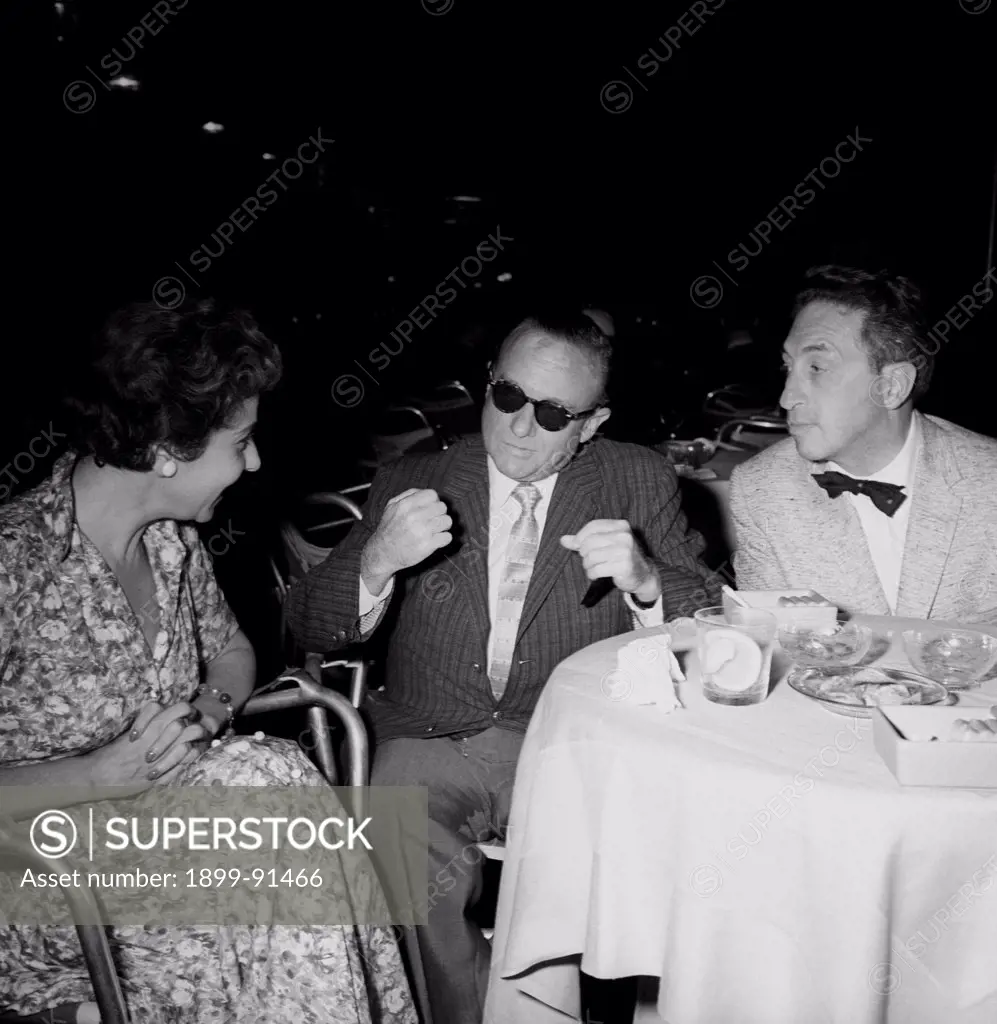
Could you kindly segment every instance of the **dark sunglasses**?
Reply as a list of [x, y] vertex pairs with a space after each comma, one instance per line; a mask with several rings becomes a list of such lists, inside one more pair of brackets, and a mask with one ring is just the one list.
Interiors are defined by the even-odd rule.
[[592, 416], [601, 406], [577, 413], [573, 413], [557, 403], [547, 400], [536, 400], [529, 398], [517, 384], [509, 381], [489, 379], [489, 392], [493, 404], [500, 412], [509, 414], [518, 412], [528, 403], [533, 406], [535, 418], [539, 426], [546, 431], [555, 432], [563, 430], [570, 422]]

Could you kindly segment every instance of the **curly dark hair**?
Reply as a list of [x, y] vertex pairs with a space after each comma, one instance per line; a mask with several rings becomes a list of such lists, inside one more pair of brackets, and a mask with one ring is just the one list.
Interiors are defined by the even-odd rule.
[[264, 335], [251, 315], [242, 309], [219, 310], [214, 300], [204, 298], [167, 310], [152, 302], [133, 304], [113, 314], [98, 334], [90, 360], [65, 403], [70, 415], [70, 445], [79, 453], [93, 456], [97, 464], [144, 472], [153, 468], [156, 447], [161, 446], [180, 461], [192, 461], [204, 453], [212, 433], [227, 426], [244, 402], [275, 387], [283, 371], [279, 349]]
[[873, 370], [877, 375], [888, 363], [911, 362], [917, 371], [911, 398], [915, 402], [927, 392], [933, 373], [937, 348], [928, 345], [928, 329], [919, 288], [907, 278], [884, 270], [877, 273], [835, 265], [824, 265], [807, 270], [806, 283], [795, 299], [793, 311], [794, 318], [809, 303], [822, 301], [865, 314], [860, 335]]

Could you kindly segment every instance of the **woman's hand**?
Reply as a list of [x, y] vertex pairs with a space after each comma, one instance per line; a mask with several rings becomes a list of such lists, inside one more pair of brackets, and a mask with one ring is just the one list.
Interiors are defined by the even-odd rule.
[[218, 735], [229, 718], [226, 712], [226, 706], [219, 701], [201, 695], [193, 704], [195, 714], [198, 718], [199, 723], [202, 724], [209, 739]]
[[149, 703], [142, 708], [130, 731], [89, 756], [91, 762], [90, 781], [96, 785], [131, 785], [137, 783], [154, 783], [163, 779], [175, 769], [199, 756], [200, 751], [191, 745], [208, 739], [206, 728], [197, 723], [189, 724], [186, 717], [197, 714], [190, 704], [183, 702], [165, 708], [155, 703]]

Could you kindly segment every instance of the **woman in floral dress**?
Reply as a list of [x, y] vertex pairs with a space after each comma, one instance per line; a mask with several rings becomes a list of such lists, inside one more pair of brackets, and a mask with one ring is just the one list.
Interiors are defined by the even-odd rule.
[[[294, 744], [279, 739], [230, 738], [211, 745], [252, 692], [255, 670], [253, 651], [223, 598], [193, 522], [208, 523], [224, 490], [261, 463], [251, 436], [260, 396], [280, 379], [280, 353], [243, 311], [221, 313], [208, 301], [169, 311], [152, 304], [131, 307], [113, 317], [102, 333], [91, 373], [73, 404], [77, 423], [72, 452], [59, 459], [45, 482], [0, 509], [0, 786], [191, 786], [195, 785], [324, 786], [324, 780]], [[109, 936], [132, 1021], [168, 1024], [415, 1024], [416, 1016], [396, 944], [388, 928], [224, 925], [167, 927], [112, 926]], [[75, 929], [17, 924], [11, 915], [0, 933], [0, 1011], [26, 1015], [94, 999]], [[383, 895], [356, 893], [356, 905], [368, 907]]]

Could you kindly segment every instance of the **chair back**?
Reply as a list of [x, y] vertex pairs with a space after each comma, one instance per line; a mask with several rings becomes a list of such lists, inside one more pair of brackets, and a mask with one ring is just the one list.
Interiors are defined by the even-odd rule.
[[[364, 812], [364, 791], [369, 783], [369, 741], [365, 725], [357, 708], [360, 700], [352, 701], [322, 685], [321, 658], [310, 654], [303, 669], [286, 669], [275, 681], [257, 690], [241, 710], [241, 716], [258, 715], [294, 708], [306, 708], [318, 766], [331, 787], [341, 783], [327, 715], [335, 715], [344, 731], [346, 762], [346, 783], [350, 788], [351, 812], [362, 819]], [[0, 1011], [0, 1024], [44, 1024], [64, 1021], [79, 1024], [129, 1024], [129, 1016], [115, 962], [104, 925], [96, 923], [102, 919], [99, 895], [87, 887], [60, 888], [73, 917], [96, 1003], [74, 1003], [26, 1017]], [[21, 870], [26, 867], [43, 874], [68, 873], [66, 860], [53, 861], [40, 855], [22, 835], [13, 820], [0, 812], [0, 870]], [[363, 663], [343, 663], [354, 670], [353, 692], [363, 697]], [[279, 688], [288, 683], [294, 684], [292, 689]]]
[[480, 432], [480, 416], [477, 406], [467, 388], [458, 381], [447, 381], [434, 388], [428, 395], [414, 399], [413, 403], [421, 409], [438, 435], [448, 444], [460, 437]]
[[383, 465], [393, 462], [415, 446], [429, 442], [438, 443], [438, 438], [424, 412], [413, 405], [389, 407], [379, 419], [370, 438], [371, 443], [378, 465]]
[[725, 385], [710, 391], [705, 397], [702, 408], [702, 414], [710, 420], [746, 419], [757, 416], [770, 419], [781, 417], [781, 410], [772, 407], [771, 399], [761, 393], [756, 385], [740, 383]]
[[759, 414], [727, 420], [717, 431], [716, 440], [718, 444], [730, 443], [749, 449], [754, 448], [761, 449], [789, 434], [786, 420], [773, 414]]
[[[302, 503], [303, 508], [331, 507], [343, 510], [346, 515], [300, 527], [290, 520], [283, 520], [279, 526], [280, 546], [279, 555], [271, 554], [269, 561], [275, 583], [274, 595], [281, 609], [280, 639], [286, 650], [290, 641], [284, 605], [290, 587], [310, 570], [323, 562], [336, 545], [334, 536], [329, 534], [335, 527], [340, 529], [362, 520], [362, 510], [352, 498], [337, 492], [318, 492], [305, 497]], [[327, 545], [315, 543], [305, 535], [323, 532], [333, 542]]]
[[[105, 927], [99, 923], [103, 918], [99, 896], [87, 886], [59, 887], [75, 923], [84, 961], [95, 995], [100, 1021], [104, 1024], [129, 1024], [129, 1015]], [[11, 819], [0, 816], [0, 865], [4, 870], [28, 868], [44, 874], [62, 873], [71, 874], [64, 860], [54, 861], [42, 856], [21, 835]], [[74, 1014], [74, 1020], [86, 1019], [81, 1015], [90, 1012], [92, 1004], [84, 1003], [63, 1007]], [[56, 1019], [48, 1010], [45, 1019]]]

